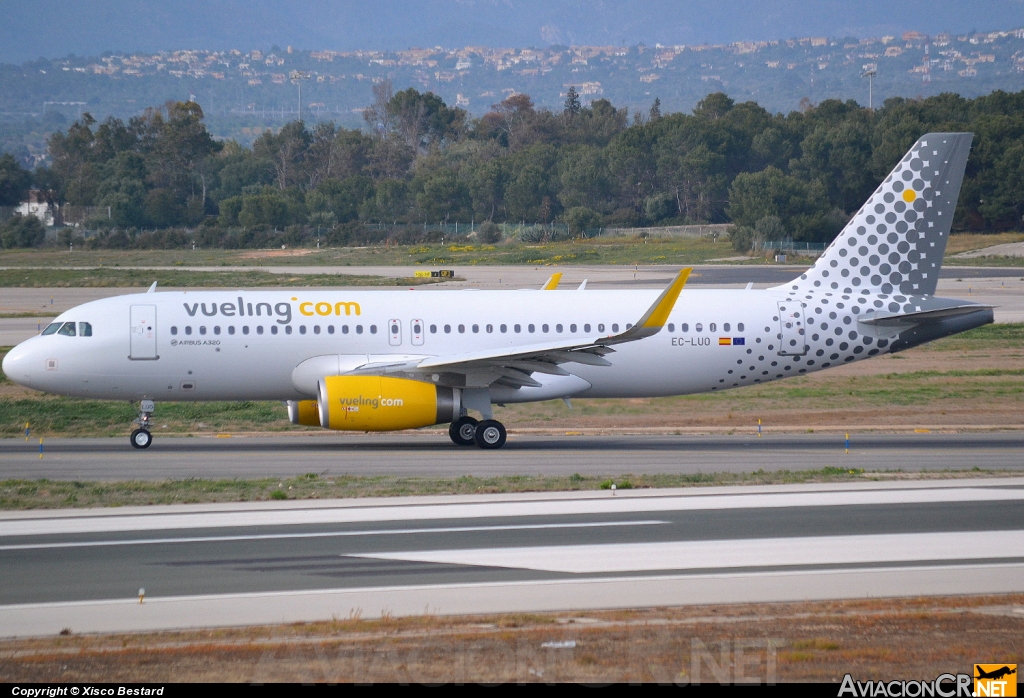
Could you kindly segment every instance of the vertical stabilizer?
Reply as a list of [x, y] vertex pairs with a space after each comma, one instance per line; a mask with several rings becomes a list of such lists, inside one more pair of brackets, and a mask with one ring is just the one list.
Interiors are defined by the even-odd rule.
[[934, 294], [973, 136], [969, 133], [930, 133], [919, 139], [811, 268], [788, 286], [795, 291], [818, 289], [850, 293], [900, 294], [917, 296]]

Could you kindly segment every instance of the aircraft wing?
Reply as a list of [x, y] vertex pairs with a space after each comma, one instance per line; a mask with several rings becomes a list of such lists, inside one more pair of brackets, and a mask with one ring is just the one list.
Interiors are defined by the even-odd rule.
[[559, 364], [576, 363], [594, 366], [610, 366], [604, 355], [614, 352], [613, 345], [635, 341], [657, 334], [663, 327], [692, 269], [684, 268], [634, 325], [628, 326], [624, 332], [605, 336], [579, 337], [512, 348], [492, 349], [426, 358], [420, 360], [384, 365], [368, 364], [359, 368], [355, 373], [386, 372], [411, 372], [423, 374], [456, 374], [464, 377], [464, 385], [471, 387], [485, 387], [495, 383], [516, 387], [541, 385], [530, 374], [569, 375]]

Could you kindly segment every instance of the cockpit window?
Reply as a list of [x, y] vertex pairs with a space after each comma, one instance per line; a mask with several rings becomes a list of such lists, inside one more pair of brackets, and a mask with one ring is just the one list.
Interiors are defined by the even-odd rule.
[[62, 325], [58, 331], [58, 334], [66, 336], [76, 336], [76, 324], [73, 322], [67, 322]]
[[61, 327], [63, 323], [51, 323], [43, 330], [42, 335], [51, 335], [57, 332]]
[[91, 323], [85, 322], [78, 322], [78, 331], [80, 336], [85, 337], [92, 337], [92, 330]]

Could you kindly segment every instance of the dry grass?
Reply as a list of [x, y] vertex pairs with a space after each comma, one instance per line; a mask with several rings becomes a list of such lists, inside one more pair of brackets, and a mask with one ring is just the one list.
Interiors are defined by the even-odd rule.
[[728, 681], [769, 679], [769, 654], [775, 653], [775, 682], [838, 681], [848, 672], [859, 680], [932, 679], [941, 673], [970, 673], [974, 662], [1013, 662], [1024, 650], [1024, 631], [1017, 608], [1024, 606], [1024, 594], [998, 596], [862, 600], [792, 604], [752, 604], [590, 612], [467, 617], [419, 617], [363, 621], [356, 616], [331, 622], [262, 627], [117, 635], [68, 636], [0, 642], [0, 675], [8, 682], [329, 682], [487, 682], [604, 682], [715, 683], [717, 677]]
[[946, 256], [984, 248], [996, 245], [1019, 242], [1024, 241], [1024, 233], [1018, 232], [1009, 232], [994, 234], [958, 233], [949, 236], [947, 243]]

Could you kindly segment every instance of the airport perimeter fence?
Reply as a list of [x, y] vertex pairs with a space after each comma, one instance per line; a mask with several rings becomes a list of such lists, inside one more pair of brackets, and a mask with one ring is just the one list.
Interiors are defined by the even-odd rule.
[[[716, 238], [726, 235], [730, 224], [715, 224], [628, 228], [618, 227], [604, 227], [588, 228], [574, 231], [567, 225], [550, 223], [546, 224], [502, 223], [497, 225], [501, 230], [503, 239], [513, 239], [529, 243], [534, 243], [565, 240], [576, 238], [622, 237], [631, 238], [654, 237], [689, 238]], [[421, 229], [425, 233], [439, 233], [444, 236], [456, 237], [473, 235], [479, 231], [481, 225], [472, 221], [468, 223], [428, 223], [416, 224], [394, 223], [364, 223], [366, 228], [379, 231]]]
[[753, 248], [754, 252], [782, 254], [790, 254], [798, 256], [813, 257], [821, 256], [827, 247], [826, 243], [795, 242], [791, 240], [784, 240], [782, 241], [758, 241], [753, 244]]

